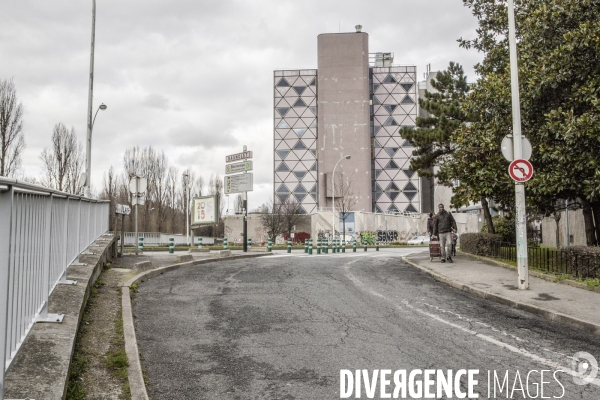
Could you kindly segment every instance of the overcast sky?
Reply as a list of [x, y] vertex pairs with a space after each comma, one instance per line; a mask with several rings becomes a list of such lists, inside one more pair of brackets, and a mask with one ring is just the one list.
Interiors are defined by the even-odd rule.
[[[109, 107], [97, 115], [92, 142], [92, 185], [97, 192], [101, 188], [103, 175], [112, 164], [121, 173], [124, 149], [136, 146], [152, 146], [165, 152], [171, 164], [182, 170], [188, 166], [208, 179], [211, 173], [224, 174], [225, 156], [242, 150], [244, 144], [254, 152], [254, 192], [249, 194], [249, 207], [254, 208], [272, 196], [273, 156], [273, 97], [272, 76], [275, 69], [316, 68], [317, 35], [321, 33], [352, 32], [358, 23], [369, 36], [369, 52], [394, 52], [396, 65], [416, 65], [420, 80], [428, 63], [434, 71], [446, 68], [450, 60], [463, 64], [470, 82], [475, 80], [473, 65], [481, 59], [481, 54], [459, 48], [457, 38], [474, 38], [476, 21], [460, 0], [255, 0], [169, 0], [97, 0], [94, 90], [94, 112], [102, 102]], [[0, 79], [13, 79], [24, 108], [24, 131], [27, 148], [24, 153], [22, 173], [26, 176], [41, 176], [40, 152], [49, 145], [54, 125], [59, 122], [76, 129], [81, 142], [85, 143], [91, 34], [92, 1], [52, 0], [4, 0], [0, 6]]]

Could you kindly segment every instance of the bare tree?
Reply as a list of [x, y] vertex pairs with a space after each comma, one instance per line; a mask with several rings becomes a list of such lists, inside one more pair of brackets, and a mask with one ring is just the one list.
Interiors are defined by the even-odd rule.
[[301, 213], [300, 204], [294, 197], [290, 196], [285, 201], [280, 203], [278, 208], [277, 208], [282, 215], [284, 227], [284, 232], [287, 232], [289, 238], [294, 227], [295, 226], [305, 221], [308, 215]]
[[43, 184], [47, 186], [58, 190], [76, 194], [81, 194], [83, 189], [80, 178], [83, 171], [83, 156], [82, 147], [78, 142], [76, 133], [73, 127], [70, 131], [61, 123], [56, 123], [52, 136], [52, 146], [50, 149], [46, 148], [42, 151], [40, 158], [42, 162], [43, 174]]
[[282, 207], [281, 203], [270, 201], [262, 205], [261, 208], [260, 220], [262, 226], [265, 230], [268, 236], [275, 242], [276, 237], [281, 234], [284, 230], [285, 220], [281, 208]]
[[115, 210], [117, 202], [117, 194], [118, 186], [117, 177], [114, 170], [113, 166], [111, 166], [108, 172], [105, 172], [103, 178], [103, 187], [101, 192], [99, 198], [103, 200], [110, 200], [109, 225], [110, 230], [114, 227], [115, 217]]
[[[240, 193], [238, 193], [235, 198], [234, 201], [234, 213], [237, 214], [242, 214], [243, 212], [243, 195]], [[269, 203], [272, 205], [272, 202]]]
[[21, 165], [21, 154], [25, 147], [24, 135], [22, 131], [23, 125], [22, 119], [23, 113], [23, 109], [22, 105], [18, 100], [15, 86], [12, 80], [0, 80], [0, 176], [13, 176]]
[[357, 203], [358, 201], [358, 195], [354, 193], [353, 186], [353, 174], [348, 175], [344, 174], [340, 174], [337, 178], [337, 181], [335, 187], [335, 202], [336, 210], [339, 211], [339, 218], [342, 219], [343, 229], [343, 234], [345, 239], [346, 230], [345, 225], [346, 220]]

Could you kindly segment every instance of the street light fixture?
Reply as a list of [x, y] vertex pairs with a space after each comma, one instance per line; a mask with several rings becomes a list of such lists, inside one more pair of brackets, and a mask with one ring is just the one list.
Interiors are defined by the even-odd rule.
[[90, 185], [91, 181], [90, 177], [91, 169], [91, 144], [92, 134], [93, 128], [95, 121], [97, 115], [100, 110], [106, 111], [107, 107], [103, 102], [98, 108], [95, 114], [91, 124], [89, 127], [88, 132], [87, 142], [86, 149], [86, 169], [85, 176], [84, 197], [90, 197]]
[[346, 155], [341, 158], [338, 161], [335, 165], [332, 174], [332, 236], [332, 241], [335, 235], [335, 168], [336, 170], [338, 164], [344, 159], [351, 159], [351, 155]]

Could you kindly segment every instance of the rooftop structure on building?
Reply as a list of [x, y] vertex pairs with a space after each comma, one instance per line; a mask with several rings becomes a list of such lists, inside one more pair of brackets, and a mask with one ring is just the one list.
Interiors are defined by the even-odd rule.
[[335, 196], [339, 196], [341, 184], [348, 185], [357, 201], [352, 210], [373, 212], [414, 213], [423, 212], [423, 195], [429, 196], [429, 184], [425, 185], [416, 173], [410, 170], [410, 161], [414, 148], [410, 142], [402, 138], [400, 131], [401, 127], [413, 128], [418, 114], [418, 101], [419, 93], [416, 66], [394, 65], [394, 54], [390, 52], [369, 53], [369, 35], [358, 25], [356, 32], [346, 33], [320, 34], [317, 39], [318, 56], [316, 69], [274, 70], [274, 200], [282, 202], [291, 199], [299, 202], [301, 212], [314, 213], [321, 209], [331, 209], [333, 200], [332, 175], [335, 165]]

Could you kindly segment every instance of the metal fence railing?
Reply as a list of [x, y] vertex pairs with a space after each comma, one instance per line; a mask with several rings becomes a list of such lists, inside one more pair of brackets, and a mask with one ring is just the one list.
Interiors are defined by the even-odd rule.
[[0, 177], [0, 361], [4, 362], [0, 375], [0, 400], [3, 398], [5, 373], [35, 322], [62, 320], [62, 316], [48, 313], [48, 297], [58, 283], [66, 283], [66, 268], [78, 258], [79, 254], [101, 235], [108, 231], [109, 203], [85, 198], [22, 182], [12, 179]]
[[[559, 274], [567, 274], [579, 278], [598, 278], [599, 271], [591, 258], [566, 251], [562, 249], [554, 249], [538, 247], [527, 247], [528, 266], [538, 270]], [[506, 242], [493, 242], [492, 247], [492, 257], [515, 262], [517, 262], [516, 245]]]

